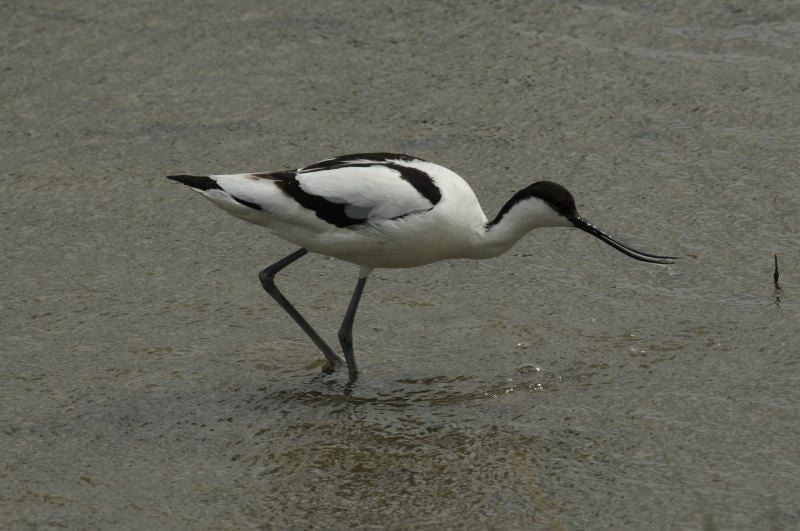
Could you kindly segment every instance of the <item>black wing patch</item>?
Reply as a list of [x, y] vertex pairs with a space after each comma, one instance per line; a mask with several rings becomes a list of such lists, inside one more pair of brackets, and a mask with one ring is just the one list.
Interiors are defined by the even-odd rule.
[[332, 202], [323, 197], [310, 194], [301, 189], [296, 171], [282, 171], [278, 172], [254, 174], [254, 176], [275, 181], [278, 188], [302, 206], [314, 212], [319, 218], [340, 228], [349, 227], [366, 223], [366, 219], [351, 218], [346, 212], [346, 204]]
[[415, 168], [389, 163], [385, 163], [384, 165], [400, 173], [401, 178], [408, 182], [424, 197], [435, 206], [441, 199], [441, 191], [430, 176], [425, 172]]

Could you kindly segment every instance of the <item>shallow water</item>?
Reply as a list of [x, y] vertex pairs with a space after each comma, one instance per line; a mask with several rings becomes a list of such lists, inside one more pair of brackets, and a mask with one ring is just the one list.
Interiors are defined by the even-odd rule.
[[[327, 3], [191, 5], [166, 13], [158, 3], [71, 2], [55, 6], [10, 4], [2, 9], [2, 98], [0, 284], [0, 485], [0, 527], [246, 528], [797, 528], [800, 524], [798, 293], [800, 180], [796, 179], [800, 13], [795, 3], [578, 2], [554, 5], [503, 4]], [[321, 355], [260, 288], [256, 272], [293, 249], [162, 178], [166, 174], [282, 169], [346, 152], [404, 151], [447, 165], [470, 181], [491, 216], [515, 190], [537, 179], [553, 179], [573, 190], [583, 216], [639, 249], [685, 256], [677, 264], [663, 267], [635, 262], [577, 231], [537, 230], [504, 257], [484, 262], [454, 261], [412, 270], [378, 270], [369, 280], [356, 324], [355, 342], [362, 378], [320, 375]], [[311, 255], [279, 275], [278, 283], [324, 336], [332, 341], [356, 278], [356, 267]], [[780, 290], [771, 282], [774, 252], [781, 260]]]

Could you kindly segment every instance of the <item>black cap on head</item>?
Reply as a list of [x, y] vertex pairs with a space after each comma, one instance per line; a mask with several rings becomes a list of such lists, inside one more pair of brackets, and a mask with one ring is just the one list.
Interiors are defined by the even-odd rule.
[[487, 225], [490, 227], [498, 224], [502, 219], [514, 206], [523, 201], [532, 197], [535, 197], [545, 202], [558, 213], [570, 219], [577, 217], [577, 212], [575, 202], [571, 193], [565, 188], [559, 184], [548, 181], [539, 181], [519, 191], [512, 196], [501, 209], [495, 218]]
[[577, 216], [577, 211], [575, 201], [571, 193], [564, 187], [556, 183], [548, 181], [539, 181], [522, 190], [519, 194], [524, 194], [529, 197], [536, 197], [544, 201], [557, 212], [562, 215], [569, 218]]

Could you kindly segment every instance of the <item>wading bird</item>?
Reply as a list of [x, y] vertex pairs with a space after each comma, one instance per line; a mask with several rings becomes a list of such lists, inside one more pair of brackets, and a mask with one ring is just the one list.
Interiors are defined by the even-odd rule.
[[616, 240], [578, 215], [573, 195], [562, 186], [548, 181], [536, 182], [514, 194], [491, 221], [487, 219], [472, 189], [459, 175], [439, 165], [409, 155], [382, 153], [345, 155], [315, 163], [297, 170], [208, 176], [175, 175], [167, 177], [187, 185], [227, 212], [241, 219], [267, 228], [276, 235], [300, 247], [297, 251], [262, 270], [259, 275], [263, 287], [292, 318], [324, 354], [330, 371], [341, 365], [342, 360], [316, 332], [276, 287], [273, 279], [277, 273], [310, 251], [360, 265], [360, 273], [338, 334], [351, 380], [358, 375], [352, 340], [353, 322], [367, 278], [375, 268], [403, 268], [420, 266], [444, 259], [463, 258], [480, 259], [494, 257], [507, 251], [528, 232], [538, 227], [571, 227], [581, 229], [627, 255], [640, 261], [661, 264], [671, 263], [677, 257], [653, 255], [636, 250]]

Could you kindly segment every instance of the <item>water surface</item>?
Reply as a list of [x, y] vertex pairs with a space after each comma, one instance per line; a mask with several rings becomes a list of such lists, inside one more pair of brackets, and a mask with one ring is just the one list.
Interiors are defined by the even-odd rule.
[[[242, 528], [797, 528], [800, 524], [798, 316], [800, 183], [797, 177], [800, 14], [795, 3], [575, 2], [555, 5], [503, 4], [317, 3], [162, 6], [152, 1], [124, 7], [96, 1], [2, 7], [2, 143], [0, 343], [0, 523], [3, 527]], [[513, 192], [540, 178], [560, 182], [575, 192], [582, 215], [639, 249], [685, 256], [675, 266], [636, 263], [578, 231], [544, 229], [530, 235], [506, 256], [487, 262], [453, 261], [414, 270], [379, 270], [369, 280], [354, 331], [362, 378], [350, 385], [344, 376], [320, 377], [320, 355], [258, 285], [257, 270], [294, 250], [262, 230], [235, 220], [162, 176], [169, 174], [278, 170], [347, 152], [405, 151], [447, 165], [470, 181], [491, 217]], [[332, 341], [358, 273], [352, 265], [310, 255], [282, 273], [277, 282], [325, 336]], [[782, 258], [781, 290], [772, 285], [773, 252]]]

